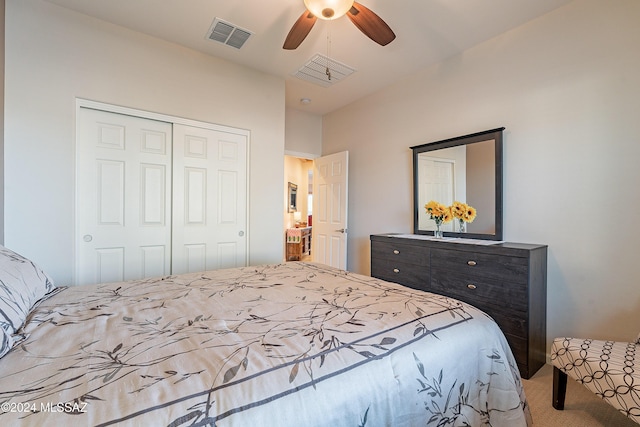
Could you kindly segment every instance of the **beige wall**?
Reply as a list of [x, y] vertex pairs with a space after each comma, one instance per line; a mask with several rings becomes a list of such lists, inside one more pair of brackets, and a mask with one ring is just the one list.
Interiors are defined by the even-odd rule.
[[[640, 285], [637, 272], [638, 243], [640, 238], [640, 199], [638, 195], [640, 147], [640, 54], [640, 3], [636, 0], [576, 0], [568, 5], [413, 76], [323, 118], [323, 152], [350, 151], [348, 269], [367, 274], [370, 270], [369, 234], [412, 231], [412, 171], [410, 146], [504, 126], [504, 237], [508, 241], [548, 244], [548, 339], [564, 335], [633, 339], [640, 330]], [[368, 123], [354, 128], [351, 123]]]
[[[467, 198], [465, 202], [471, 205], [480, 213], [487, 213], [484, 215], [479, 215], [472, 223], [468, 224], [467, 231], [480, 233], [495, 234], [495, 186], [496, 180], [495, 169], [485, 165], [495, 165], [495, 144], [491, 141], [485, 141], [467, 145], [466, 176], [473, 178], [466, 181]], [[488, 190], [490, 194], [486, 194]]]
[[319, 157], [322, 153], [322, 118], [321, 116], [290, 108], [286, 108], [285, 135], [285, 149], [288, 154], [300, 157], [314, 158]]
[[75, 99], [80, 98], [250, 130], [249, 229], [250, 263], [280, 262], [284, 243], [282, 236], [282, 192], [285, 132], [284, 80], [205, 55], [70, 11], [40, 0], [7, 1], [6, 7], [5, 185], [5, 239], [7, 246], [33, 259], [61, 285], [70, 283], [73, 275], [74, 237]]

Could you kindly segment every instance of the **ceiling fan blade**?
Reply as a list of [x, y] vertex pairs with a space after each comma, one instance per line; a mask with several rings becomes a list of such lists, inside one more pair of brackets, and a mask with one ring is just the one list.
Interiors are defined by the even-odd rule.
[[347, 15], [352, 22], [368, 37], [380, 45], [385, 46], [395, 39], [396, 36], [389, 26], [376, 14], [364, 6], [354, 1], [352, 8], [348, 11]]
[[283, 45], [283, 49], [290, 50], [296, 49], [299, 46], [309, 33], [313, 27], [317, 19], [312, 13], [306, 10], [295, 23], [288, 34]]

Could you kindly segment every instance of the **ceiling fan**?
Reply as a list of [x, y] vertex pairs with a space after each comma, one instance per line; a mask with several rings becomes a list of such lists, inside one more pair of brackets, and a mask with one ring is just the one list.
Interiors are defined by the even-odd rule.
[[325, 20], [334, 20], [346, 14], [353, 24], [368, 37], [380, 45], [385, 46], [395, 39], [395, 34], [387, 24], [376, 14], [364, 6], [352, 0], [303, 0], [307, 9], [294, 24], [284, 42], [283, 49], [290, 50], [296, 49], [302, 42], [310, 32], [318, 18]]

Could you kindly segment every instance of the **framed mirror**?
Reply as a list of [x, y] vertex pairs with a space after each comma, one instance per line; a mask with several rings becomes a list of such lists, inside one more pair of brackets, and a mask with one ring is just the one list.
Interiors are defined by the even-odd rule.
[[464, 232], [461, 232], [457, 218], [441, 227], [444, 237], [455, 237], [494, 240], [502, 240], [502, 147], [504, 127], [411, 147], [413, 151], [414, 193], [414, 234], [433, 235], [437, 225], [425, 209], [425, 205], [432, 200], [449, 207], [456, 201], [463, 203], [474, 208], [476, 214], [473, 221], [463, 223]]
[[297, 185], [291, 182], [288, 182], [288, 212], [296, 212], [297, 210]]

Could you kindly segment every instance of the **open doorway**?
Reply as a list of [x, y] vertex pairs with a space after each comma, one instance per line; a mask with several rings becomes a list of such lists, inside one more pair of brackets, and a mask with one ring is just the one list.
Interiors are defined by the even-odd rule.
[[285, 169], [283, 186], [285, 191], [283, 212], [284, 216], [284, 231], [285, 245], [283, 257], [284, 261], [313, 261], [313, 255], [311, 250], [313, 193], [313, 160], [289, 155], [285, 155]]
[[[300, 247], [301, 252], [308, 248], [309, 253], [305, 252], [300, 254], [300, 259], [321, 263], [333, 267], [345, 270], [347, 265], [348, 201], [348, 152], [344, 151], [314, 158], [313, 160], [296, 158], [286, 160], [284, 189], [283, 208], [285, 213], [284, 228], [285, 247], [283, 257], [286, 261], [289, 239], [292, 244], [309, 245]], [[289, 182], [296, 184], [295, 211], [290, 212], [288, 207], [290, 200], [288, 192]], [[307, 225], [304, 224], [304, 212], [307, 212]], [[305, 232], [308, 232], [308, 240], [304, 240]], [[299, 180], [301, 185], [289, 179]], [[291, 261], [297, 260], [293, 254]], [[294, 246], [288, 249], [294, 250]]]

